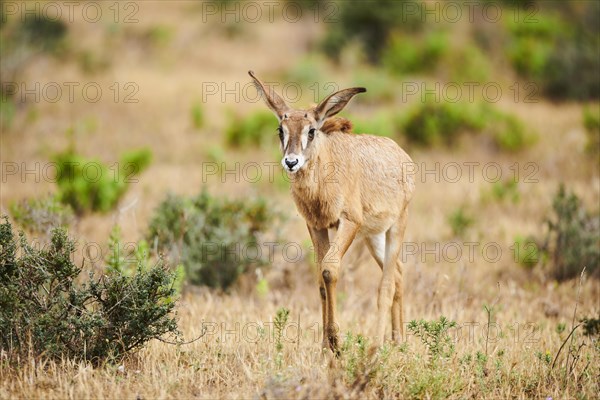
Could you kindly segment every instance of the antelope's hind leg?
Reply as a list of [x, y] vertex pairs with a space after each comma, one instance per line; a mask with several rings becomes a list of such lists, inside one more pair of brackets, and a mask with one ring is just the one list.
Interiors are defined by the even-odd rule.
[[399, 342], [403, 334], [403, 309], [402, 298], [403, 290], [402, 285], [403, 283], [401, 265], [399, 259], [404, 232], [406, 225], [407, 213], [405, 209], [399, 218], [385, 234], [385, 247], [383, 262], [381, 262], [381, 250], [381, 239], [376, 236], [376, 241], [369, 237], [368, 246], [383, 271], [382, 277], [380, 282], [378, 296], [378, 316], [376, 336], [376, 343], [381, 346], [384, 341], [387, 323], [387, 316], [391, 314], [392, 326], [392, 337], [395, 342]]
[[[395, 286], [394, 295], [392, 301], [391, 311], [392, 331], [392, 339], [397, 343], [399, 343], [403, 334], [402, 317], [402, 274], [401, 265], [398, 259], [397, 269], [394, 275]], [[383, 270], [384, 265], [386, 238], [385, 232], [379, 234], [373, 235], [366, 238], [366, 244], [369, 251], [381, 269]]]

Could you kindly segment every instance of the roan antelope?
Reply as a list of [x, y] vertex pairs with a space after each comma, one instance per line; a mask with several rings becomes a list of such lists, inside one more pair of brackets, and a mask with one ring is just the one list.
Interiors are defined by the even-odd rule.
[[[364, 237], [367, 247], [383, 272], [378, 291], [378, 317], [375, 344], [382, 345], [386, 329], [386, 317], [391, 312], [393, 341], [399, 342], [403, 336], [402, 269], [400, 255], [407, 219], [407, 208], [414, 191], [414, 177], [406, 171], [413, 161], [392, 139], [364, 134], [352, 134], [350, 121], [339, 117], [331, 118], [341, 111], [355, 94], [366, 92], [366, 88], [348, 88], [330, 95], [315, 107], [305, 110], [293, 110], [273, 90], [269, 89], [249, 70], [259, 92], [279, 121], [278, 133], [283, 154], [282, 165], [291, 178], [291, 192], [297, 208], [306, 221], [315, 250], [319, 269], [319, 286], [324, 326], [323, 347], [338, 353], [338, 326], [336, 322], [336, 287], [342, 258], [355, 238]], [[329, 236], [335, 229], [337, 232], [330, 243]]]

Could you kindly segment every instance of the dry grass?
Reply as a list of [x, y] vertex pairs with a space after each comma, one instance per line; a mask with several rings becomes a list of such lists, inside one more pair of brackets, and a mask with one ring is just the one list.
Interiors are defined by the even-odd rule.
[[[572, 374], [564, 381], [562, 367], [566, 353], [562, 353], [553, 371], [544, 357], [554, 357], [569, 331], [576, 289], [570, 285], [525, 290], [505, 278], [497, 289], [492, 280], [476, 270], [469, 274], [447, 270], [449, 277], [439, 277], [437, 270], [427, 269], [419, 273], [407, 272], [407, 315], [434, 320], [440, 315], [446, 315], [458, 322], [460, 329], [453, 331], [456, 342], [456, 355], [432, 368], [428, 367], [427, 351], [415, 337], [409, 335], [406, 343], [398, 347], [388, 346], [378, 353], [367, 351], [363, 358], [351, 347], [338, 361], [320, 351], [317, 330], [320, 314], [315, 287], [308, 282], [300, 282], [295, 289], [277, 289], [262, 299], [243, 292], [223, 296], [203, 290], [183, 296], [179, 310], [180, 327], [187, 338], [199, 335], [203, 326], [208, 328], [207, 334], [198, 342], [180, 347], [154, 342], [140, 353], [125, 360], [121, 366], [111, 365], [96, 368], [67, 361], [62, 362], [23, 361], [18, 368], [0, 367], [0, 398], [238, 398], [337, 398], [476, 397], [500, 398], [513, 397], [593, 398], [597, 392], [600, 355], [590, 342], [579, 352], [581, 357]], [[374, 334], [374, 290], [354, 282], [352, 291], [340, 306], [340, 322], [344, 332]], [[290, 309], [289, 327], [284, 331], [282, 358], [279, 362], [273, 336], [272, 318], [282, 304]], [[595, 282], [585, 282], [581, 289], [580, 315], [590, 314], [596, 306], [592, 300], [599, 295]], [[490, 330], [488, 341], [488, 362], [479, 364], [475, 361], [477, 351], [485, 354], [487, 317], [482, 305], [494, 303], [496, 297], [495, 329]], [[555, 330], [559, 322], [567, 323], [567, 330], [559, 334]], [[558, 315], [548, 308], [556, 305]], [[351, 285], [346, 279], [344, 291]]]
[[[571, 329], [578, 282], [557, 283], [547, 280], [540, 271], [526, 271], [514, 263], [510, 247], [516, 235], [539, 234], [558, 182], [565, 181], [589, 205], [597, 207], [600, 185], [597, 160], [589, 160], [582, 154], [585, 143], [580, 104], [514, 103], [505, 97], [498, 107], [517, 114], [541, 135], [534, 147], [516, 155], [502, 155], [475, 139], [452, 151], [407, 149], [417, 163], [430, 169], [450, 163], [478, 162], [472, 183], [464, 166], [460, 182], [437, 181], [431, 174], [419, 182], [411, 208], [406, 240], [416, 244], [422, 252], [408, 258], [405, 267], [405, 314], [408, 320], [447, 317], [459, 324], [455, 355], [429, 369], [427, 351], [413, 335], [402, 346], [386, 346], [382, 352], [347, 350], [338, 361], [320, 351], [320, 310], [314, 267], [308, 262], [288, 263], [278, 253], [267, 277], [271, 287], [266, 296], [257, 295], [252, 279], [227, 294], [191, 289], [184, 294], [178, 310], [180, 327], [186, 338], [197, 337], [205, 324], [212, 329], [199, 341], [180, 347], [154, 342], [119, 365], [92, 366], [65, 361], [22, 360], [15, 368], [0, 358], [0, 398], [410, 398], [530, 398], [595, 398], [600, 390], [600, 350], [587, 339], [571, 374], [564, 376], [565, 346], [553, 370], [545, 358], [553, 359]], [[228, 177], [224, 183], [216, 176], [203, 183], [202, 166], [209, 146], [222, 145], [228, 107], [244, 113], [263, 105], [212, 99], [202, 104], [208, 125], [198, 133], [190, 124], [190, 107], [201, 95], [202, 82], [221, 82], [229, 87], [248, 82], [246, 71], [251, 68], [267, 77], [294, 65], [321, 28], [309, 22], [247, 25], [243, 36], [227, 41], [209, 24], [201, 24], [193, 2], [177, 2], [165, 7], [157, 2], [145, 2], [140, 6], [139, 23], [127, 28], [116, 42], [106, 42], [96, 29], [105, 29], [77, 20], [72, 26], [79, 40], [76, 47], [94, 46], [105, 51], [117, 45], [109, 72], [86, 77], [73, 63], [53, 60], [31, 65], [22, 75], [31, 82], [98, 81], [108, 94], [99, 103], [67, 102], [30, 104], [37, 117], [28, 121], [26, 113], [17, 114], [14, 130], [1, 134], [0, 156], [3, 162], [46, 162], [48, 155], [67, 144], [62, 132], [92, 116], [97, 127], [77, 140], [80, 152], [110, 162], [126, 148], [150, 146], [156, 159], [123, 199], [120, 211], [107, 215], [88, 215], [78, 222], [74, 234], [82, 240], [104, 243], [114, 222], [121, 224], [125, 241], [137, 240], [144, 232], [150, 213], [168, 190], [181, 194], [196, 194], [204, 183], [215, 193], [244, 197], [266, 193], [277, 207], [289, 212], [282, 236], [306, 246], [308, 235], [289, 195], [264, 179], [255, 184]], [[378, 268], [357, 243], [346, 258], [338, 289], [341, 332], [370, 336], [374, 333]], [[507, 178], [517, 161], [523, 174], [525, 163], [532, 162], [539, 167], [535, 183], [519, 182], [520, 202], [484, 202], [483, 198], [492, 185], [481, 177], [484, 164], [498, 162]], [[41, 195], [54, 189], [53, 183], [10, 176], [0, 191], [0, 206], [3, 214], [12, 200]], [[575, 323], [582, 316], [598, 316], [599, 281], [583, 280]], [[150, 51], [133, 38], [159, 23], [174, 30], [170, 45]], [[274, 149], [225, 151], [227, 166], [252, 162], [278, 162]], [[290, 324], [280, 357], [269, 333], [273, 316], [281, 306], [290, 309]], [[107, 88], [114, 82], [135, 81], [140, 87], [138, 104], [113, 103]], [[476, 221], [463, 238], [452, 238], [447, 215], [464, 205]], [[424, 255], [423, 250], [457, 241], [464, 253], [458, 261]], [[503, 335], [486, 340], [485, 327], [489, 321], [483, 306], [495, 304], [494, 321]], [[503, 257], [491, 263], [479, 253], [485, 243], [499, 243]], [[352, 75], [342, 67], [331, 80], [349, 82]], [[478, 242], [474, 259], [470, 260], [464, 242]], [[487, 353], [487, 362], [476, 362], [476, 352]], [[579, 329], [574, 344], [584, 341]], [[386, 106], [391, 112], [405, 103]], [[557, 332], [558, 324], [566, 324], [566, 331]]]

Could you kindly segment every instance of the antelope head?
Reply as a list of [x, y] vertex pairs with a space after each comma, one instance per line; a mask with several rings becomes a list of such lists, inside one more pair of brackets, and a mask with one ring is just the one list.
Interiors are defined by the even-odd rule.
[[281, 97], [273, 90], [268, 88], [255, 76], [253, 72], [249, 70], [249, 74], [253, 79], [258, 91], [268, 106], [275, 114], [279, 122], [278, 131], [283, 157], [281, 163], [284, 169], [292, 174], [302, 169], [315, 154], [318, 141], [323, 133], [320, 129], [327, 119], [337, 114], [343, 109], [353, 96], [359, 93], [366, 92], [365, 88], [360, 87], [344, 89], [330, 95], [316, 106], [306, 110], [295, 110], [289, 107]]

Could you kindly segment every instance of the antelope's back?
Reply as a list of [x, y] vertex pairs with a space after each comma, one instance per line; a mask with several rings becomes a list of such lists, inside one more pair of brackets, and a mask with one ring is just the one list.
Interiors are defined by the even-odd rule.
[[347, 170], [353, 172], [348, 174], [352, 179], [356, 178], [365, 217], [384, 218], [388, 215], [394, 217], [400, 214], [411, 199], [415, 190], [414, 175], [414, 163], [410, 157], [396, 142], [389, 138], [365, 134], [348, 134], [339, 132], [330, 136], [339, 144], [335, 147], [343, 149], [339, 157], [346, 159], [345, 165]]

